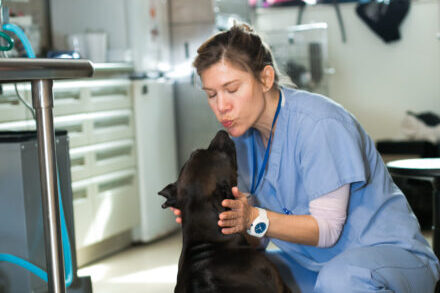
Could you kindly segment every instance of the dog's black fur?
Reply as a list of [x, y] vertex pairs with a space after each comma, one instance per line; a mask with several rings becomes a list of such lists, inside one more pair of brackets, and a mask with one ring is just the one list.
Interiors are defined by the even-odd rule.
[[162, 208], [175, 207], [182, 211], [183, 246], [179, 262], [177, 282], [175, 292], [197, 293], [202, 292], [216, 293], [235, 292], [267, 293], [272, 292], [291, 292], [283, 282], [276, 268], [267, 258], [264, 253], [250, 246], [243, 235], [239, 233], [228, 235], [223, 234], [217, 223], [219, 214], [227, 209], [220, 205], [225, 198], [234, 199], [230, 189], [237, 184], [237, 167], [235, 146], [233, 142], [225, 131], [219, 131], [207, 149], [196, 150], [182, 168], [178, 180], [174, 183], [168, 185], [158, 193], [167, 199]]

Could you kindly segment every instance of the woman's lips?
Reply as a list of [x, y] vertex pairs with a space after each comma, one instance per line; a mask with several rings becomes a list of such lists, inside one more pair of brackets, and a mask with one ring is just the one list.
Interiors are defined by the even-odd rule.
[[228, 128], [232, 125], [233, 121], [231, 120], [224, 120], [220, 123], [226, 128]]

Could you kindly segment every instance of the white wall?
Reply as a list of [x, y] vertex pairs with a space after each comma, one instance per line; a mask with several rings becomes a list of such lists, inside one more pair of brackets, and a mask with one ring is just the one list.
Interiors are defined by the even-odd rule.
[[[330, 77], [329, 84], [330, 97], [342, 105], [355, 115], [373, 139], [395, 138], [400, 137], [400, 124], [406, 111], [431, 111], [440, 115], [440, 41], [435, 36], [440, 30], [440, 4], [438, 0], [413, 1], [409, 12], [400, 27], [401, 40], [387, 45], [357, 16], [354, 3], [340, 4], [347, 35], [347, 43], [342, 43], [341, 36], [334, 8], [330, 5], [319, 5], [306, 8], [303, 15], [303, 23], [324, 21], [328, 23], [329, 62], [331, 67], [335, 67], [336, 73]], [[282, 28], [295, 24], [298, 11], [294, 6], [290, 8], [264, 9], [257, 10], [254, 24], [257, 30], [263, 30]]]

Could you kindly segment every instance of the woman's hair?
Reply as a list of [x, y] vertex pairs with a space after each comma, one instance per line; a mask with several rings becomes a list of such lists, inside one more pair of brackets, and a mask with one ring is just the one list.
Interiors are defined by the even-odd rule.
[[204, 70], [224, 59], [240, 67], [246, 71], [251, 72], [258, 81], [260, 81], [260, 74], [264, 67], [268, 65], [272, 66], [275, 72], [274, 87], [279, 88], [279, 80], [280, 76], [271, 52], [267, 45], [263, 42], [260, 36], [247, 24], [235, 24], [227, 31], [216, 34], [202, 44], [197, 51], [198, 54], [192, 65], [196, 68], [199, 77]]

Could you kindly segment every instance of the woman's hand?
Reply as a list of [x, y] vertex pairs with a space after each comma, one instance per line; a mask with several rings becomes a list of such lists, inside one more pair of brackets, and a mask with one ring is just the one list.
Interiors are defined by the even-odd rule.
[[223, 234], [229, 234], [245, 232], [246, 230], [257, 216], [258, 211], [248, 203], [247, 193], [243, 193], [239, 191], [237, 187], [232, 187], [232, 193], [236, 200], [226, 199], [222, 201], [222, 206], [230, 208], [231, 210], [221, 213], [219, 217], [218, 225], [223, 228], [222, 231]]
[[171, 207], [170, 208], [173, 212], [176, 217], [176, 222], [180, 224], [182, 223], [181, 212], [181, 210]]

